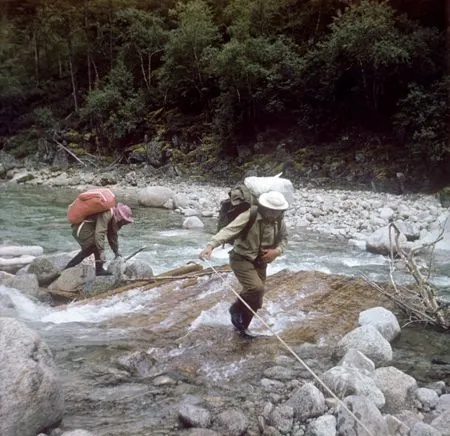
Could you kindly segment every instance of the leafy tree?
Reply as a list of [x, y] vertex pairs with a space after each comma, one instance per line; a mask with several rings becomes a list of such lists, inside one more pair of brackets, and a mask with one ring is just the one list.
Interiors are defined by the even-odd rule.
[[220, 50], [211, 50], [209, 63], [212, 74], [220, 78], [221, 95], [217, 100], [215, 123], [225, 144], [236, 141], [236, 134], [252, 137], [262, 124], [276, 121], [268, 118], [281, 114], [285, 114], [288, 108], [295, 111], [296, 107], [295, 99], [297, 82], [297, 72], [300, 59], [291, 46], [281, 39], [273, 41], [263, 38], [250, 38], [244, 41], [233, 39]]
[[165, 63], [161, 73], [163, 82], [162, 86], [167, 96], [185, 108], [202, 108], [208, 98], [210, 84], [206, 72], [205, 54], [207, 49], [216, 45], [219, 39], [219, 32], [212, 19], [212, 14], [206, 3], [201, 0], [194, 0], [186, 4], [179, 4], [174, 13], [178, 17], [179, 23], [178, 27], [170, 32], [168, 41], [166, 45], [164, 57]]
[[[393, 9], [386, 3], [364, 0], [357, 4], [350, 5], [342, 15], [338, 16], [330, 27], [331, 33], [305, 56], [305, 69], [302, 74], [305, 78], [303, 89], [316, 106], [326, 104], [325, 110], [330, 109], [341, 116], [345, 123], [352, 122], [365, 123], [368, 119], [372, 124], [377, 117], [386, 118], [393, 111], [396, 101], [406, 89], [408, 81], [418, 76], [423, 69], [419, 65], [426, 62], [428, 71], [433, 63], [432, 54], [436, 38], [436, 31], [423, 29], [403, 17], [398, 17]], [[314, 90], [316, 98], [310, 93]]]
[[120, 140], [133, 133], [140, 121], [145, 105], [145, 101], [141, 92], [134, 91], [133, 86], [133, 79], [132, 75], [121, 62], [111, 72], [107, 77], [105, 85], [98, 89], [93, 90], [88, 94], [85, 105], [82, 109], [81, 114], [82, 119], [93, 124], [101, 148], [108, 150], [116, 148], [120, 145]]
[[162, 19], [153, 14], [131, 8], [117, 13], [117, 27], [121, 28], [121, 39], [120, 44], [122, 58], [128, 60], [127, 64], [131, 67], [136, 59], [137, 68], [140, 73], [141, 78], [148, 92], [152, 84], [154, 65], [161, 56], [167, 37], [167, 31], [164, 30]]
[[233, 0], [225, 11], [232, 23], [230, 27], [232, 36], [240, 40], [243, 40], [250, 37], [268, 37], [276, 34], [276, 24], [279, 20], [279, 14], [280, 4], [279, 0]]
[[396, 130], [406, 144], [411, 156], [415, 159], [425, 159], [426, 162], [431, 163], [441, 161], [450, 156], [450, 150], [448, 120], [448, 91], [450, 88], [450, 77], [448, 76], [443, 79], [434, 83], [428, 89], [417, 84], [411, 84], [408, 93], [405, 98], [400, 100], [398, 106], [398, 111], [395, 116], [394, 121]]

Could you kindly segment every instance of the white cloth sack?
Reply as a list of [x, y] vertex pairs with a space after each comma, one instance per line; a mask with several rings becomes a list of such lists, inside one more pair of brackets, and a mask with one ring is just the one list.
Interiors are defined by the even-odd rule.
[[293, 200], [294, 194], [294, 188], [291, 181], [287, 179], [280, 177], [281, 173], [276, 176], [268, 177], [259, 177], [253, 176], [245, 178], [244, 183], [247, 188], [257, 197], [266, 192], [272, 191], [276, 191], [282, 193], [286, 199], [291, 206]]

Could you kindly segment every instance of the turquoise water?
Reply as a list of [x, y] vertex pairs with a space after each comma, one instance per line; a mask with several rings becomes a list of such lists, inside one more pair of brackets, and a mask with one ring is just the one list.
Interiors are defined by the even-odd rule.
[[[71, 235], [71, 230], [66, 218], [67, 207], [77, 194], [74, 190], [58, 188], [28, 186], [4, 183], [0, 187], [0, 245], [38, 245], [43, 247], [44, 253], [69, 252], [78, 249], [78, 245]], [[212, 218], [203, 218], [206, 228], [198, 230], [188, 230], [182, 228], [184, 217], [177, 212], [161, 209], [139, 207], [132, 204], [135, 223], [124, 227], [120, 233], [120, 250], [125, 257], [142, 247], [146, 248], [136, 257], [149, 263], [156, 274], [181, 266], [192, 261], [198, 262], [198, 254], [205, 245], [216, 228], [216, 220]], [[368, 253], [341, 240], [330, 239], [320, 235], [305, 234], [300, 230], [290, 229], [291, 236], [287, 253], [269, 266], [269, 274], [285, 268], [296, 271], [301, 270], [316, 270], [328, 273], [356, 276], [363, 275], [374, 281], [389, 281], [389, 264], [385, 257]], [[441, 287], [444, 294], [450, 293], [450, 260], [441, 258], [436, 266], [433, 279], [435, 283]], [[227, 263], [230, 246], [214, 250], [212, 262], [216, 264]], [[112, 252], [106, 250], [107, 261], [112, 259]], [[401, 281], [409, 278], [399, 274], [397, 278]]]

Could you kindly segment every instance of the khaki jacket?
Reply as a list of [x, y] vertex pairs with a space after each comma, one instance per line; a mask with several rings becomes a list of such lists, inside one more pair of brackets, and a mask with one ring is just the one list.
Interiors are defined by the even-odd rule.
[[[260, 254], [260, 250], [266, 248], [277, 248], [281, 255], [285, 251], [288, 240], [288, 235], [286, 225], [284, 219], [281, 219], [279, 223], [269, 223], [264, 220], [258, 211], [255, 222], [249, 231], [245, 240], [239, 237], [235, 239], [233, 250], [234, 252], [243, 256], [252, 261]], [[250, 216], [250, 210], [247, 210], [234, 219], [233, 221], [223, 228], [215, 235], [211, 239], [207, 244], [214, 248], [219, 246], [236, 237], [242, 231], [249, 220]], [[278, 243], [275, 247], [275, 237], [277, 233], [277, 226], [279, 226], [278, 233]]]
[[72, 225], [72, 233], [75, 239], [78, 241], [82, 248], [86, 248], [94, 244], [99, 251], [102, 259], [104, 258], [104, 254], [105, 236], [108, 240], [108, 242], [115, 255], [119, 252], [118, 241], [118, 229], [111, 210], [93, 215], [90, 216], [80, 224], [76, 224]]

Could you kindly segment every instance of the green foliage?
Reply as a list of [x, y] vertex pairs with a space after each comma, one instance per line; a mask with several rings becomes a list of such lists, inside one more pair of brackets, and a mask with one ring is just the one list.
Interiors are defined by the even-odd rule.
[[281, 39], [271, 40], [264, 38], [249, 38], [243, 41], [234, 38], [220, 50], [210, 50], [209, 55], [209, 67], [212, 74], [220, 78], [221, 95], [216, 101], [216, 117], [215, 122], [224, 144], [234, 140], [239, 130], [248, 132], [248, 126], [263, 122], [266, 116], [272, 116], [283, 113], [288, 109], [296, 110], [295, 98], [299, 67], [301, 60], [290, 44]]
[[133, 132], [139, 123], [144, 107], [144, 99], [142, 93], [134, 91], [132, 85], [132, 76], [123, 64], [119, 64], [110, 73], [103, 88], [91, 91], [87, 96], [86, 103], [81, 112], [81, 117], [87, 122], [92, 121], [97, 131], [98, 136], [101, 142], [105, 142], [107, 146], [112, 147], [116, 145], [120, 139]]
[[290, 127], [299, 128], [314, 138], [335, 137], [339, 131], [357, 128], [390, 129], [396, 112], [395, 125], [410, 146], [411, 153], [438, 160], [445, 154], [446, 121], [443, 112], [444, 92], [440, 84], [446, 68], [445, 51], [446, 21], [430, 11], [443, 10], [438, 0], [408, 1], [403, 0], [350, 2], [338, 0], [87, 0], [77, 2], [63, 0], [6, 2], [0, 23], [0, 135], [13, 135], [23, 129], [39, 128], [39, 136], [54, 123], [83, 133], [92, 132], [101, 148], [110, 151], [141, 141], [144, 136], [159, 134], [176, 156], [177, 150], [194, 152], [205, 137], [215, 134], [214, 140], [227, 151], [235, 151], [239, 143], [246, 147], [257, 138], [275, 138]]
[[46, 107], [35, 108], [34, 112], [35, 124], [40, 127], [47, 128], [55, 127], [56, 122], [55, 118], [51, 109], [47, 107]]
[[250, 37], [255, 38], [264, 38], [276, 34], [276, 24], [279, 17], [280, 4], [279, 0], [233, 0], [225, 11], [229, 19], [232, 23], [230, 30], [232, 36], [239, 40], [244, 40]]
[[414, 157], [421, 159], [425, 158], [427, 162], [439, 161], [450, 155], [450, 150], [448, 120], [448, 92], [450, 84], [450, 77], [448, 76], [440, 81], [435, 83], [428, 89], [416, 84], [412, 84], [406, 97], [399, 101], [399, 109], [395, 117], [395, 126], [397, 131], [403, 138], [406, 143], [409, 150]]
[[207, 75], [205, 71], [207, 66], [205, 56], [207, 49], [217, 45], [219, 38], [219, 33], [212, 19], [212, 14], [206, 3], [201, 0], [194, 0], [186, 4], [179, 4], [174, 13], [179, 21], [179, 26], [170, 32], [168, 43], [166, 44], [164, 57], [165, 63], [161, 73], [164, 88], [167, 94], [176, 101], [184, 100], [183, 103], [192, 107], [202, 103], [205, 95], [208, 91]]

